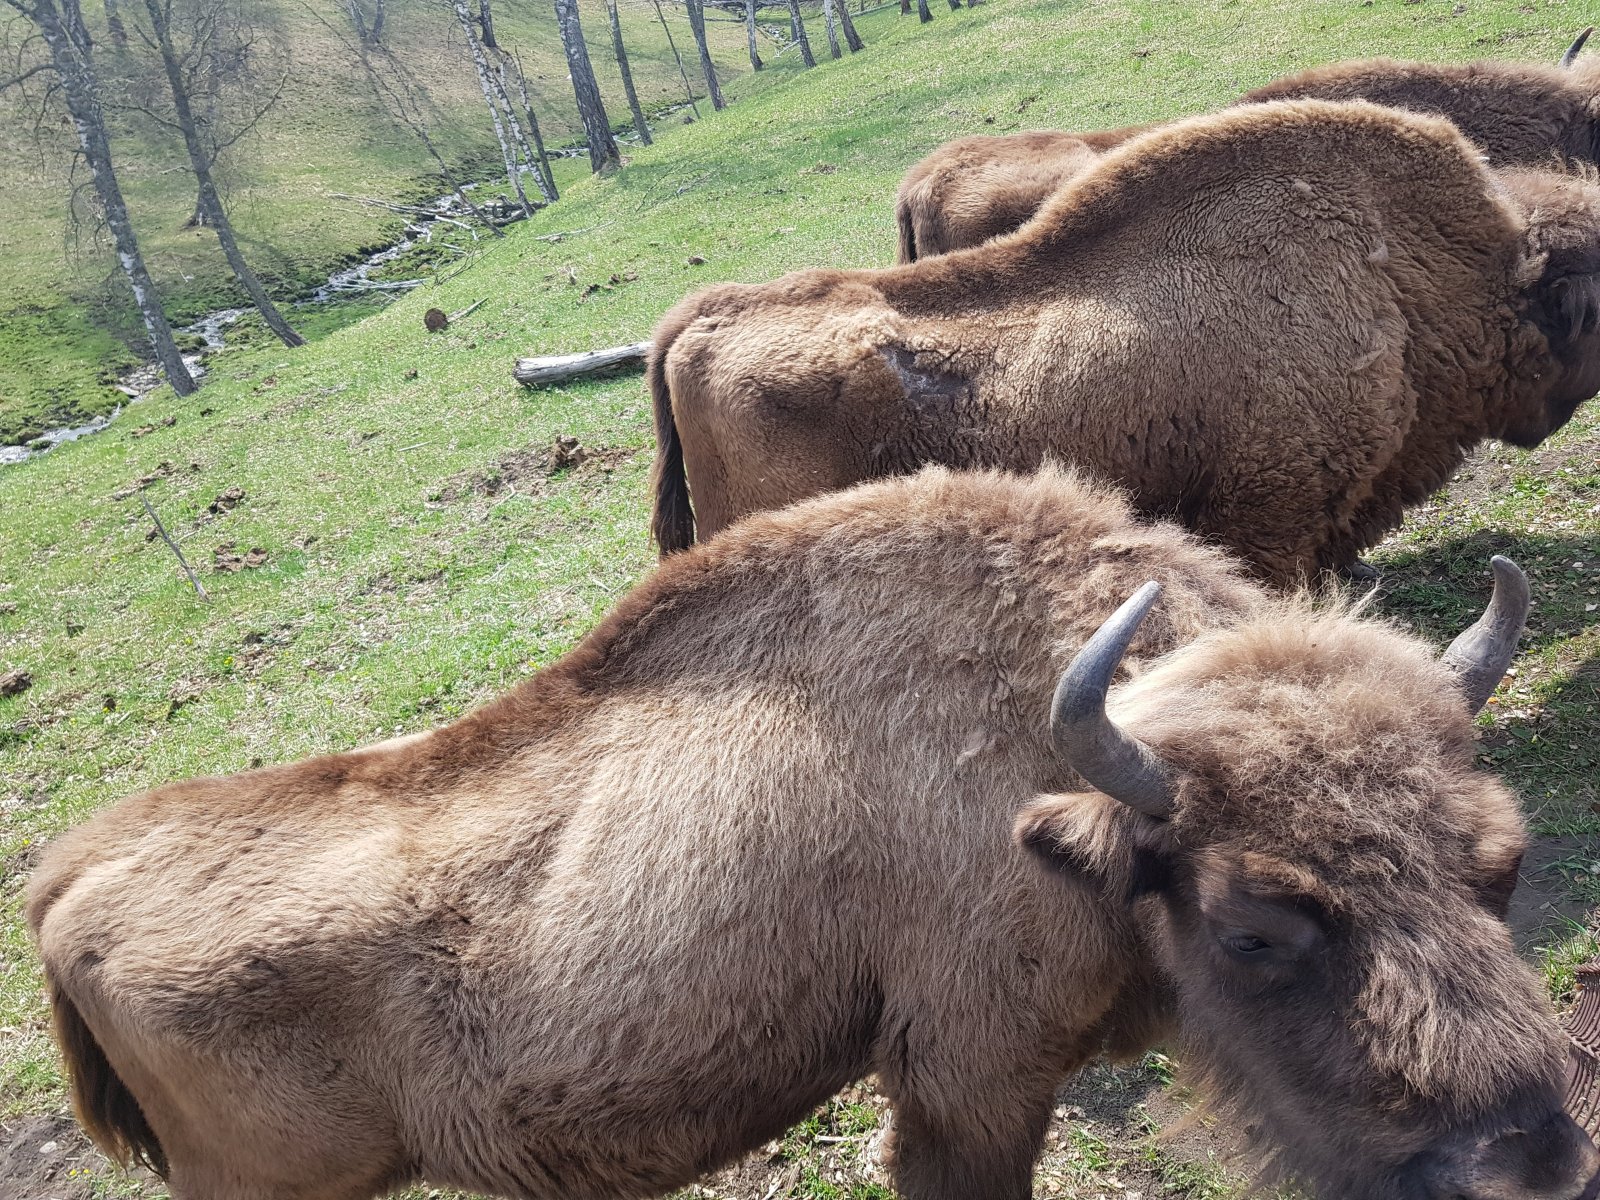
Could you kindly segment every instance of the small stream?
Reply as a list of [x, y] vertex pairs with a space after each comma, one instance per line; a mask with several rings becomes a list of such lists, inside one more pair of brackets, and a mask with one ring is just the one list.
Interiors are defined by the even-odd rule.
[[[384, 281], [370, 278], [372, 273], [400, 258], [419, 243], [431, 242], [435, 228], [441, 225], [469, 232], [456, 223], [470, 215], [453, 192], [416, 207], [421, 211], [411, 214], [399, 240], [349, 266], [334, 271], [307, 296], [292, 302], [291, 307], [332, 303], [375, 292], [400, 293], [421, 285], [425, 279]], [[130, 405], [136, 403], [162, 383], [161, 371], [153, 364], [143, 364], [118, 381], [117, 388], [128, 398], [114, 410], [78, 425], [51, 429], [21, 445], [0, 445], [0, 466], [16, 464], [105, 429]], [[181, 357], [197, 380], [205, 374], [204, 359], [226, 347], [226, 330], [253, 308], [227, 308], [211, 312], [176, 332], [199, 336], [205, 344], [199, 349]], [[469, 183], [463, 186], [469, 190], [477, 185]]]

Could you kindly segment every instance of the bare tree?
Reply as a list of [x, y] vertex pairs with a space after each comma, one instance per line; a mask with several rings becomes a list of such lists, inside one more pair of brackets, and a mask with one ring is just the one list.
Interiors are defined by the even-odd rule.
[[559, 199], [559, 193], [556, 185], [538, 120], [530, 98], [520, 58], [511, 56], [523, 109], [523, 115], [527, 121], [537, 155], [539, 170], [543, 180], [541, 190], [547, 199], [552, 203]]
[[374, 0], [374, 9], [372, 19], [369, 25], [362, 6], [362, 0], [346, 0], [346, 7], [361, 44], [365, 46], [380, 44], [385, 17], [385, 0]]
[[126, 28], [121, 16], [118, 0], [104, 0], [107, 30], [111, 37], [114, 44], [120, 49], [125, 48], [128, 42]]
[[150, 30], [138, 29], [141, 39], [159, 56], [170, 92], [171, 118], [157, 117], [164, 124], [175, 128], [182, 137], [198, 187], [198, 204], [206, 225], [213, 229], [233, 275], [269, 328], [287, 347], [305, 344], [276, 308], [240, 250], [214, 178], [213, 168], [222, 151], [252, 129], [281, 93], [282, 83], [242, 126], [227, 137], [219, 137], [215, 125], [204, 131], [196, 121], [190, 99], [197, 75], [216, 68], [218, 42], [231, 32], [236, 39], [234, 51], [242, 56], [248, 54], [248, 41], [230, 28], [226, 0], [204, 0], [189, 9], [188, 44], [181, 54], [173, 39], [172, 0], [143, 0], [150, 22]]
[[705, 28], [703, 0], [685, 0], [692, 31], [697, 45], [702, 73], [705, 79], [714, 110], [719, 111], [725, 107], [725, 102], [721, 94], [714, 66], [710, 54]]
[[178, 351], [156, 289], [144, 262], [117, 179], [92, 56], [92, 44], [77, 0], [0, 0], [31, 23], [38, 31], [50, 55], [49, 64], [37, 64], [0, 83], [0, 90], [44, 72], [52, 73], [65, 101], [115, 245], [118, 260], [131, 288], [156, 357], [169, 383], [179, 395], [189, 395], [198, 387]]
[[599, 173], [612, 170], [620, 165], [620, 154], [612, 133], [585, 44], [576, 0], [554, 0], [557, 21], [568, 63], [578, 109], [587, 136], [592, 172]]
[[493, 51], [500, 49], [495, 36], [490, 0], [478, 0], [479, 13], [478, 20], [482, 44], [488, 49]]
[[[512, 102], [507, 84], [509, 57], [503, 49], [499, 54], [493, 81], [495, 86], [496, 99], [505, 118], [506, 124], [520, 157], [523, 169], [532, 174], [545, 202], [554, 202], [553, 188], [547, 188], [548, 172], [541, 169], [542, 143], [540, 152], [536, 153], [523, 126], [516, 109]], [[531, 104], [526, 106], [531, 118]]]
[[685, 86], [687, 99], [696, 117], [700, 115], [681, 55], [677, 48], [669, 26], [665, 19], [660, 0], [654, 0], [655, 9]]
[[[798, 0], [788, 0], [788, 5], [791, 23], [791, 33], [793, 40], [799, 44], [804, 64], [807, 68], [813, 68], [816, 63], [801, 17]], [[926, 4], [926, 0], [920, 1]]]
[[842, 55], [837, 33], [834, 10], [834, 0], [823, 0], [822, 5], [825, 29], [831, 57], [837, 61]]
[[607, 0], [609, 22], [614, 52], [634, 123], [642, 144], [651, 145], [653, 140], [635, 88], [623, 39], [616, 0]]
[[849, 50], [854, 53], [864, 49], [864, 43], [857, 32], [848, 9], [848, 0], [840, 0], [838, 7], [838, 14]]
[[745, 0], [746, 10], [746, 28], [748, 52], [753, 70], [758, 71], [762, 69], [764, 65], [758, 54], [757, 47], [756, 0]]
[[382, 47], [369, 48], [365, 43], [351, 44], [341, 30], [314, 12], [316, 17], [333, 36], [339, 39], [361, 65], [377, 99], [394, 121], [407, 127], [418, 139], [435, 163], [441, 178], [454, 194], [464, 210], [472, 214], [497, 239], [505, 235], [471, 200], [432, 137], [428, 112], [433, 106], [427, 90], [404, 65]]
[[465, 0], [452, 0], [452, 8], [463, 31], [469, 52], [474, 64], [502, 157], [507, 179], [516, 195], [524, 216], [531, 216], [533, 208], [526, 195], [511, 142], [508, 137], [500, 96], [473, 19]]

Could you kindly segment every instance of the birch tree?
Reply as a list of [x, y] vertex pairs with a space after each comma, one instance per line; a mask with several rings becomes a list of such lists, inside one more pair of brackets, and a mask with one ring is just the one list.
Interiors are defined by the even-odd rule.
[[[798, 0], [788, 0], [792, 39], [799, 44], [804, 64], [807, 68], [815, 67], [816, 63], [802, 20]], [[927, 0], [920, 0], [925, 4]]]
[[653, 140], [635, 88], [623, 39], [617, 4], [617, 0], [607, 0], [609, 23], [614, 52], [636, 130], [643, 145], [651, 145]]
[[526, 195], [511, 142], [508, 136], [501, 105], [490, 68], [472, 16], [465, 0], [452, 0], [452, 8], [463, 31], [469, 52], [472, 58], [502, 157], [508, 181], [517, 197], [520, 208], [525, 216], [531, 216], [533, 208]]
[[118, 0], [104, 0], [107, 30], [111, 37], [113, 42], [119, 49], [126, 48], [128, 41], [126, 27], [122, 19]]
[[362, 0], [346, 0], [346, 7], [361, 44], [367, 46], [380, 44], [385, 17], [385, 0], [374, 0], [374, 8], [372, 20], [369, 24], [362, 6]]
[[[49, 55], [48, 70], [53, 74], [72, 121], [77, 139], [114, 241], [117, 258], [132, 291], [155, 356], [168, 382], [179, 395], [190, 395], [198, 386], [182, 359], [141, 252], [116, 175], [92, 54], [92, 44], [76, 0], [0, 0], [38, 29]], [[7, 86], [39, 73], [42, 63], [5, 82]]]
[[539, 170], [543, 179], [541, 190], [551, 203], [559, 199], [559, 193], [551, 169], [547, 152], [536, 113], [532, 105], [520, 59], [511, 55], [511, 63], [513, 67], [525, 118], [528, 123], [538, 161]]
[[620, 166], [620, 156], [598, 88], [583, 36], [576, 0], [554, 0], [555, 11], [574, 89], [578, 110], [587, 136], [592, 172], [599, 173], [610, 171]]
[[834, 0], [824, 0], [822, 4], [826, 36], [829, 46], [831, 58], [837, 61], [842, 55], [837, 33], [834, 11]]
[[685, 86], [687, 100], [697, 119], [700, 115], [686, 70], [661, 6], [660, 0], [654, 0], [654, 7], [680, 73], [681, 78]]
[[840, 0], [838, 7], [838, 13], [847, 45], [851, 53], [856, 53], [864, 48], [864, 43], [857, 32], [849, 12], [849, 0]]
[[748, 53], [751, 62], [752, 70], [759, 71], [765, 66], [759, 56], [757, 47], [756, 0], [745, 0], [746, 16], [745, 24], [746, 28]]
[[[196, 77], [217, 69], [217, 41], [228, 35], [228, 15], [223, 4], [213, 0], [192, 11], [189, 44], [181, 54], [174, 40], [172, 0], [143, 0], [151, 28], [138, 28], [139, 36], [159, 57], [170, 94], [171, 119], [157, 118], [181, 135], [197, 182], [200, 223], [212, 229], [232, 273], [271, 331], [288, 347], [303, 345], [304, 341], [274, 305], [240, 249], [212, 172], [222, 151], [242, 137], [276, 101], [276, 93], [232, 137], [220, 137], [214, 119], [205, 129], [197, 122], [191, 102]], [[220, 81], [210, 83], [213, 95], [220, 90]]]
[[705, 79], [709, 97], [715, 110], [720, 111], [726, 106], [722, 96], [708, 46], [704, 16], [703, 0], [685, 0], [692, 31], [697, 45], [702, 73]]

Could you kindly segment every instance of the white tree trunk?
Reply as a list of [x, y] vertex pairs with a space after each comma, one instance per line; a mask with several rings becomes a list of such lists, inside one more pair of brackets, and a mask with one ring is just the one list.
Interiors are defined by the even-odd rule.
[[464, 0], [453, 0], [452, 6], [464, 33], [480, 82], [480, 87], [490, 114], [493, 127], [501, 151], [508, 180], [518, 197], [524, 215], [531, 216], [533, 209], [526, 196], [497, 100], [490, 70], [471, 15]]
[[823, 0], [823, 11], [826, 35], [830, 50], [831, 57], [836, 60], [842, 57], [842, 53], [837, 34], [834, 7], [834, 0]]
[[117, 257], [132, 290], [155, 355], [169, 383], [179, 395], [190, 395], [198, 387], [176, 346], [154, 284], [145, 265], [114, 170], [108, 137], [99, 103], [87, 36], [76, 40], [68, 30], [82, 25], [74, 0], [68, 0], [65, 15], [52, 0], [37, 0], [32, 16], [50, 52], [77, 136], [115, 242]]

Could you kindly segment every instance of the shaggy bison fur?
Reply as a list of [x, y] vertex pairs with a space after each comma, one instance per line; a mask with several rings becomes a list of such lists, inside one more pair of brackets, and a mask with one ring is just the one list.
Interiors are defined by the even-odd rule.
[[1546, 172], [1491, 172], [1449, 122], [1371, 105], [1307, 101], [1246, 106], [1163, 128], [1129, 142], [1065, 188], [1024, 230], [972, 250], [881, 271], [805, 270], [764, 285], [719, 285], [683, 301], [660, 321], [648, 370], [658, 437], [654, 533], [664, 553], [680, 549], [747, 513], [927, 463], [1027, 469], [1054, 455], [1129, 487], [1141, 512], [1170, 515], [1245, 556], [1267, 579], [1282, 583], [1350, 563], [1442, 483], [1483, 437], [1531, 447], [1564, 423], [1600, 382], [1596, 292], [1600, 277], [1600, 187]]
[[[1450, 119], [1499, 166], [1573, 164], [1590, 167], [1600, 161], [1600, 60], [1589, 58], [1561, 67], [1498, 61], [1442, 64], [1376, 59], [1322, 65], [1279, 79], [1240, 98], [1239, 104], [1291, 99], [1364, 100]], [[973, 246], [1015, 230], [1030, 220], [1057, 190], [1107, 152], [1155, 125], [1139, 125], [1091, 133], [1032, 131], [1012, 135], [967, 137], [945, 144], [911, 168], [900, 185], [896, 205], [901, 263]]]
[[[1515, 797], [1475, 765], [1471, 709], [1505, 669], [1525, 607], [1470, 671], [1379, 622], [1269, 595], [1175, 527], [1137, 525], [1120, 497], [1053, 470], [1031, 479], [931, 470], [770, 513], [665, 564], [567, 657], [454, 725], [350, 753], [165, 787], [122, 803], [56, 842], [33, 877], [27, 903], [82, 1121], [111, 1154], [142, 1156], [166, 1173], [174, 1200], [358, 1200], [413, 1181], [533, 1200], [614, 1200], [666, 1193], [771, 1138], [847, 1082], [874, 1071], [894, 1104], [892, 1173], [907, 1200], [1025, 1200], [1058, 1083], [1096, 1053], [1130, 1054], [1175, 1035], [1217, 1099], [1262, 1133], [1270, 1169], [1336, 1196], [1570, 1199], [1595, 1167], [1595, 1149], [1560, 1110], [1561, 1034], [1501, 917], [1525, 840]], [[1055, 684], [1088, 661], [1099, 697], [1125, 651], [1133, 679], [1112, 696], [1117, 737], [1157, 757], [1172, 795], [1157, 816], [1086, 785], [1073, 766], [1104, 776]], [[1166, 590], [1142, 626], [1103, 622], [1147, 579]]]

